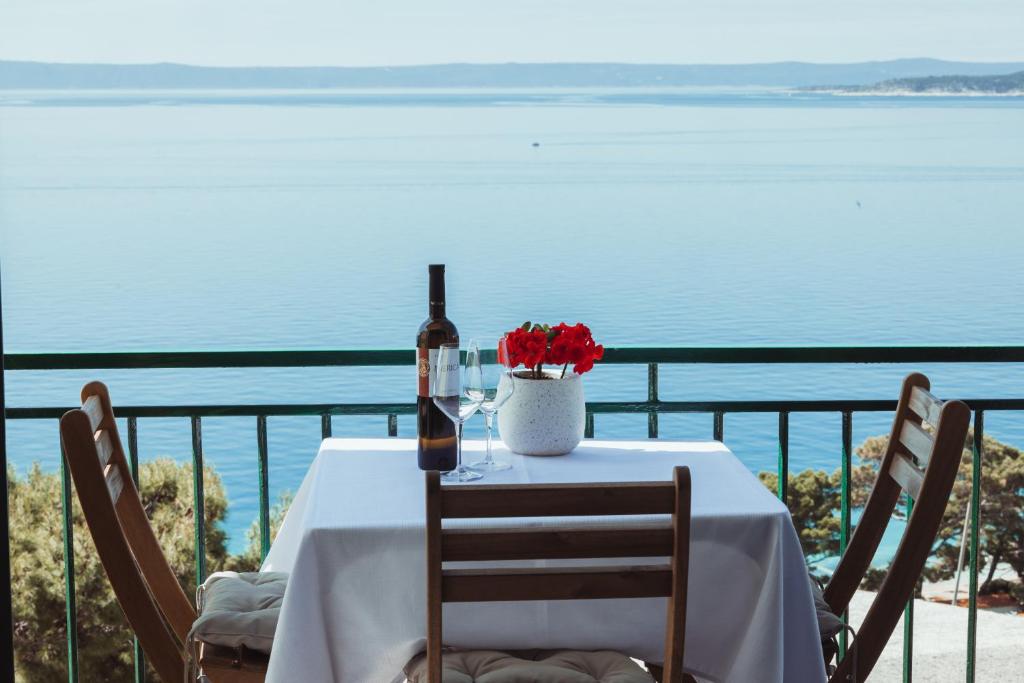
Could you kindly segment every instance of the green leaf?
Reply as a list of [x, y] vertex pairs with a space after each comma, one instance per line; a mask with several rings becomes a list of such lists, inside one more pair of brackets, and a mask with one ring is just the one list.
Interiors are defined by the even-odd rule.
[[531, 328], [531, 321], [527, 321], [522, 324], [521, 328], [525, 331], [529, 332]]

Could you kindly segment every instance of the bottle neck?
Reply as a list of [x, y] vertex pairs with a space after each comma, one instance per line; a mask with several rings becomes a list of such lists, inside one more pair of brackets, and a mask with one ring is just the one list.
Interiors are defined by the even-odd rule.
[[444, 274], [443, 270], [433, 270], [430, 272], [429, 293], [429, 314], [430, 318], [444, 318], [446, 306], [445, 303], [445, 287]]

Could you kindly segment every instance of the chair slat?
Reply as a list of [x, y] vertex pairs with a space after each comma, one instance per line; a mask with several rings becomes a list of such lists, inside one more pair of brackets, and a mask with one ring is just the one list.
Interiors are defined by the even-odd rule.
[[82, 404], [82, 409], [88, 417], [93, 431], [100, 429], [104, 419], [104, 412], [102, 402], [99, 396], [93, 395], [87, 398]]
[[441, 498], [441, 517], [446, 518], [477, 518], [616, 515], [671, 514], [674, 508], [675, 492], [673, 485], [667, 482], [636, 482], [630, 483], [516, 485], [493, 485], [446, 487]]
[[937, 426], [940, 418], [943, 402], [928, 391], [928, 390], [921, 387], [915, 387], [910, 395], [909, 406], [914, 413], [933, 426]]
[[555, 529], [518, 528], [514, 529], [445, 529], [441, 535], [441, 551], [445, 561], [482, 561], [632, 557], [667, 557], [673, 554], [673, 529], [667, 525], [618, 528], [600, 527], [559, 527]]
[[111, 460], [114, 451], [112, 442], [109, 433], [105, 430], [101, 430], [95, 434], [94, 438], [98, 457], [101, 467], [105, 467]]
[[635, 567], [585, 567], [466, 569], [445, 570], [442, 574], [442, 601], [447, 602], [481, 602], [504, 601], [665, 597], [672, 594], [672, 573], [669, 564]]
[[893, 457], [889, 470], [890, 475], [910, 496], [916, 500], [919, 496], [924, 479], [924, 473], [917, 467], [903, 454], [897, 453]]
[[917, 423], [907, 420], [903, 425], [900, 434], [900, 441], [917, 459], [917, 463], [923, 467], [927, 467], [930, 460], [934, 445], [934, 441], [932, 436], [921, 428]]
[[110, 464], [105, 467], [104, 476], [112, 501], [116, 503], [124, 487], [124, 483], [122, 479], [119, 467], [115, 464]]

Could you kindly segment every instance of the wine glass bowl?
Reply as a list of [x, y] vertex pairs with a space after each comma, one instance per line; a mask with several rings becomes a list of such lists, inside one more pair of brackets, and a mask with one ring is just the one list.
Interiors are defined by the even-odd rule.
[[458, 396], [446, 397], [434, 396], [434, 402], [448, 418], [454, 422], [464, 422], [470, 418], [478, 409], [480, 404], [474, 402], [467, 397], [465, 398]]
[[454, 423], [456, 430], [457, 452], [457, 464], [456, 468], [441, 475], [447, 480], [464, 482], [482, 478], [481, 474], [467, 469], [462, 463], [462, 447], [463, 425], [480, 407], [485, 397], [483, 385], [479, 346], [472, 340], [465, 351], [465, 366], [462, 362], [458, 343], [443, 343], [439, 348], [434, 381], [431, 390], [433, 402], [447, 418]]
[[473, 471], [494, 472], [510, 469], [511, 463], [494, 460], [492, 445], [494, 416], [513, 394], [515, 387], [515, 381], [511, 370], [508, 366], [508, 354], [505, 348], [505, 338], [499, 338], [495, 349], [484, 349], [481, 354], [480, 374], [483, 397], [479, 409], [484, 414], [486, 431], [486, 452], [484, 458], [469, 465]]

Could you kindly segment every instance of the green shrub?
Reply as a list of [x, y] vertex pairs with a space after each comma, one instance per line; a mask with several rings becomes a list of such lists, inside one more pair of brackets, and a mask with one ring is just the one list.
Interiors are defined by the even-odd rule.
[[[991, 591], [996, 566], [1002, 563], [1010, 565], [1020, 578], [1011, 592], [1024, 606], [1024, 456], [1019, 449], [985, 435], [983, 446], [984, 458], [981, 474], [979, 554], [981, 562], [987, 569], [982, 581], [981, 592]], [[840, 472], [806, 470], [790, 477], [789, 494], [790, 509], [805, 553], [809, 558], [838, 554], [840, 523]], [[965, 444], [959, 471], [933, 547], [933, 556], [923, 572], [923, 578], [931, 582], [955, 576], [965, 517], [970, 504], [974, 457], [970, 448]], [[888, 444], [888, 436], [874, 436], [866, 439], [855, 451], [860, 461], [851, 472], [851, 505], [855, 508], [864, 506], [876, 479], [879, 464]], [[872, 568], [864, 579], [863, 587], [878, 587], [886, 570]], [[777, 488], [777, 475], [762, 471], [758, 477], [774, 492]], [[905, 500], [901, 500], [894, 513], [897, 518], [905, 517]], [[967, 444], [972, 444], [973, 435], [968, 433]]]
[[[9, 469], [10, 539], [14, 632], [18, 679], [26, 682], [67, 680], [67, 661], [60, 476], [56, 473], [44, 473], [37, 464], [22, 478]], [[132, 634], [125, 621], [97, 555], [76, 498], [73, 504], [73, 525], [80, 677], [82, 681], [130, 680], [132, 667]], [[179, 464], [170, 459], [159, 459], [140, 465], [141, 497], [157, 537], [188, 596], [195, 592], [191, 463]], [[220, 525], [226, 514], [227, 502], [219, 476], [210, 468], [204, 469], [207, 566], [210, 572], [221, 569], [227, 561], [226, 537]]]
[[[984, 459], [981, 474], [980, 501], [980, 564], [988, 567], [987, 576], [983, 578], [982, 589], [986, 589], [993, 578], [996, 566], [1001, 563], [1010, 564], [1020, 579], [1024, 580], [1024, 458], [1017, 448], [1003, 443], [990, 436], [985, 436], [983, 444]], [[925, 578], [931, 582], [955, 576], [964, 522], [970, 504], [974, 457], [971, 448], [965, 446], [959, 471], [934, 544], [933, 559], [925, 569]], [[888, 438], [884, 436], [868, 438], [856, 451], [863, 464], [853, 470], [853, 505], [864, 505], [877, 473], [878, 464], [886, 449]], [[904, 516], [906, 506], [901, 503], [897, 508], [897, 516]], [[973, 442], [973, 433], [967, 435], [967, 445]]]
[[[262, 562], [259, 523], [257, 518], [246, 532], [248, 544], [246, 548], [241, 554], [230, 556], [225, 565], [225, 569], [239, 572], [258, 571]], [[292, 496], [290, 492], [283, 492], [278, 501], [270, 510], [270, 536], [272, 541], [276, 537], [288, 509], [292, 501]]]
[[[838, 554], [839, 546], [840, 518], [833, 513], [839, 508], [841, 480], [838, 472], [831, 474], [809, 469], [789, 477], [788, 494], [788, 505], [806, 558], [817, 559]], [[758, 477], [773, 493], [778, 491], [778, 478], [775, 473], [761, 472]]]

